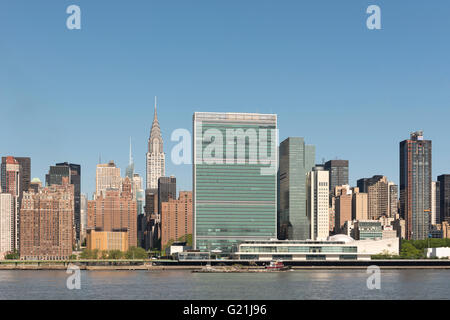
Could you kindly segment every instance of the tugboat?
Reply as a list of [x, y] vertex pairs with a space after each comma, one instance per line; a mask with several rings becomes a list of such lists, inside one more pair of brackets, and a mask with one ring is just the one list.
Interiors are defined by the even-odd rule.
[[281, 260], [276, 260], [278, 261], [271, 261], [270, 264], [266, 265], [265, 268], [266, 271], [285, 271], [290, 269], [290, 267], [289, 266], [285, 266]]

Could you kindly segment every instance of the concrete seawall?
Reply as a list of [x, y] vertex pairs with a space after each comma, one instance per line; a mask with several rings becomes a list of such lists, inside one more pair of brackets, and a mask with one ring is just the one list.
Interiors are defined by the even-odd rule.
[[[221, 267], [239, 265], [256, 269], [262, 269], [267, 262], [259, 261], [226, 260], [196, 261], [128, 261], [99, 261], [63, 261], [59, 262], [37, 261], [36, 262], [22, 261], [11, 262], [7, 261], [0, 261], [0, 270], [66, 270], [70, 264], [76, 265], [82, 270], [99, 271], [130, 270], [158, 271], [163, 270], [197, 270], [201, 269], [209, 263], [213, 267]], [[382, 260], [360, 261], [284, 261], [285, 265], [289, 266], [294, 270], [336, 270], [367, 269], [367, 267], [375, 265], [383, 269], [391, 269], [395, 270], [402, 269], [450, 269], [450, 260]]]

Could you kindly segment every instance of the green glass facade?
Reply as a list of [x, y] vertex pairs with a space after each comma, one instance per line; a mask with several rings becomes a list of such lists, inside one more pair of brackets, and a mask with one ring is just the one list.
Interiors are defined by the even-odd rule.
[[307, 173], [312, 170], [315, 164], [315, 146], [311, 145], [306, 145], [303, 138], [299, 137], [289, 137], [280, 144], [280, 183], [280, 229], [280, 239], [299, 240], [311, 239], [310, 229], [310, 220], [307, 213], [307, 192], [306, 188], [307, 184]]
[[[277, 180], [276, 170], [277, 166], [276, 115], [224, 113], [194, 113], [194, 122], [193, 186], [194, 194], [194, 245], [196, 249], [203, 251], [219, 250], [224, 253], [231, 252], [236, 245], [242, 241], [251, 240], [264, 240], [276, 238]], [[235, 138], [231, 133], [244, 133]], [[210, 153], [212, 144], [218, 147]], [[241, 146], [244, 153], [237, 152]], [[213, 161], [208, 156], [212, 155]]]

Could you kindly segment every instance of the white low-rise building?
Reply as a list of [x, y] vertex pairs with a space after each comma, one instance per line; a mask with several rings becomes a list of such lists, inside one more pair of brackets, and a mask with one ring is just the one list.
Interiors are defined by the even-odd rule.
[[448, 247], [441, 247], [439, 248], [429, 248], [425, 249], [427, 258], [450, 258], [450, 248]]
[[258, 241], [246, 241], [239, 244], [237, 250], [234, 254], [237, 259], [246, 260], [260, 260], [267, 261], [279, 259], [289, 261], [318, 261], [361, 260], [370, 260], [372, 255], [383, 254], [399, 255], [399, 238], [391, 239], [367, 240], [357, 241], [346, 235], [335, 235], [323, 241], [303, 240], [280, 240]]

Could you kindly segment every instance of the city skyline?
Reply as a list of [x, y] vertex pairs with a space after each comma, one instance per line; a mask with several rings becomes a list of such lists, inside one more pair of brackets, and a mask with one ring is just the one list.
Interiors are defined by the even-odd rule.
[[[425, 6], [402, 2], [380, 4], [383, 14], [383, 28], [375, 33], [365, 27], [367, 3], [356, 4], [321, 1], [314, 3], [285, 2], [284, 6], [259, 1], [218, 3], [202, 2], [198, 5], [137, 2], [134, 8], [108, 3], [109, 14], [105, 16], [103, 4], [79, 1], [83, 16], [82, 30], [70, 32], [65, 26], [67, 3], [32, 3], [16, 1], [0, 4], [0, 35], [3, 40], [0, 52], [0, 68], [7, 71], [0, 75], [0, 104], [6, 125], [0, 127], [0, 134], [7, 137], [0, 144], [0, 154], [32, 157], [32, 177], [39, 177], [43, 181], [50, 165], [67, 161], [80, 164], [83, 170], [82, 192], [91, 197], [94, 190], [95, 169], [100, 155], [103, 163], [113, 159], [124, 173], [128, 162], [129, 136], [133, 141], [135, 171], [145, 178], [145, 154], [153, 113], [153, 96], [158, 96], [158, 115], [166, 151], [166, 176], [177, 176], [180, 190], [192, 190], [190, 165], [175, 166], [170, 160], [170, 152], [176, 143], [170, 140], [170, 134], [177, 128], [191, 129], [190, 117], [197, 111], [277, 113], [281, 141], [288, 137], [301, 137], [317, 147], [316, 163], [337, 158], [349, 160], [350, 185], [356, 185], [356, 179], [380, 174], [399, 184], [398, 143], [410, 132], [421, 130], [434, 142], [433, 179], [447, 172], [450, 155], [445, 120], [449, 115], [448, 94], [450, 67], [444, 64], [449, 47], [445, 32], [450, 26], [445, 14], [448, 3]], [[24, 129], [10, 135], [18, 119]], [[91, 70], [96, 70], [88, 79], [85, 74]], [[125, 50], [117, 43], [127, 43]]]

